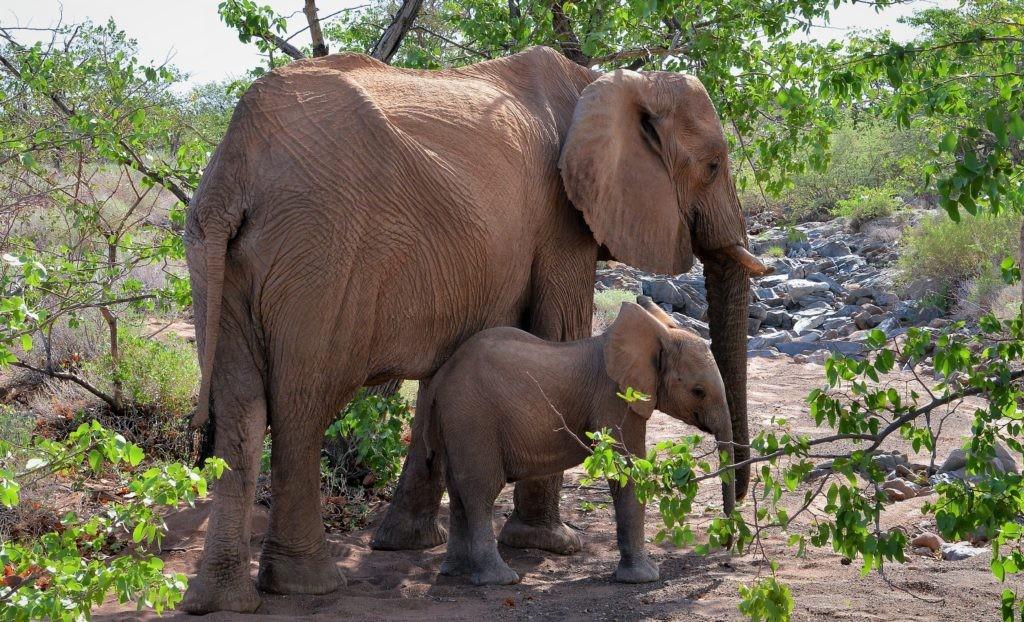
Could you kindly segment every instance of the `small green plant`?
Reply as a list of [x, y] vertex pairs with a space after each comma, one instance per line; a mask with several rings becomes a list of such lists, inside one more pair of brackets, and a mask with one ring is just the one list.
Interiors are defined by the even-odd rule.
[[780, 258], [785, 256], [785, 251], [781, 246], [772, 246], [767, 249], [766, 254], [770, 257], [776, 258]]
[[344, 437], [353, 449], [356, 462], [366, 468], [372, 475], [372, 485], [379, 487], [388, 486], [395, 482], [401, 467], [401, 461], [408, 450], [402, 436], [412, 417], [408, 404], [400, 394], [384, 397], [361, 390], [349, 403], [339, 417], [326, 431], [327, 438]]
[[851, 229], [857, 231], [868, 221], [893, 215], [904, 206], [902, 199], [888, 186], [880, 187], [857, 187], [852, 190], [849, 197], [838, 201], [832, 211], [833, 215], [849, 218]]
[[794, 603], [790, 589], [785, 585], [778, 582], [774, 576], [775, 564], [772, 564], [773, 576], [765, 578], [751, 585], [740, 585], [739, 590], [741, 600], [739, 604], [740, 611], [754, 622], [787, 622], [791, 619]]
[[787, 243], [792, 244], [799, 244], [807, 241], [807, 235], [798, 229], [793, 225], [788, 225], [786, 231], [786, 235]]
[[587, 500], [580, 500], [580, 511], [585, 514], [589, 514], [606, 508], [608, 503], [594, 503]]
[[[104, 511], [87, 518], [69, 512], [60, 520], [60, 528], [30, 542], [0, 542], [0, 619], [18, 622], [40, 619], [71, 622], [90, 618], [90, 610], [112, 594], [121, 602], [134, 601], [159, 613], [178, 604], [188, 582], [184, 574], [165, 574], [163, 560], [146, 550], [149, 545], [159, 545], [166, 529], [161, 517], [164, 510], [177, 507], [179, 503], [192, 504], [207, 493], [207, 481], [220, 477], [227, 465], [220, 458], [210, 458], [200, 470], [177, 463], [154, 466], [134, 476], [128, 484], [125, 500], [109, 504]], [[93, 421], [80, 426], [61, 442], [35, 437], [30, 447], [16, 447], [6, 441], [0, 441], [0, 458], [28, 452], [32, 456], [21, 469], [0, 468], [0, 505], [10, 508], [19, 504], [22, 484], [59, 473], [84, 479], [89, 475], [134, 473], [145, 457], [142, 449]]]

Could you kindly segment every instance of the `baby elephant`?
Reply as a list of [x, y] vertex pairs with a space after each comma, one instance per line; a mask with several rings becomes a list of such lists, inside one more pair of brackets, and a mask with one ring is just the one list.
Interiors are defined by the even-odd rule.
[[[640, 305], [624, 302], [615, 323], [601, 336], [568, 343], [547, 342], [515, 328], [497, 328], [483, 331], [467, 341], [436, 374], [420, 407], [429, 408], [425, 433], [433, 458], [445, 461], [451, 514], [449, 543], [441, 574], [467, 575], [474, 585], [518, 583], [520, 577], [500, 558], [492, 530], [493, 502], [506, 483], [558, 473], [582, 463], [588, 454], [580, 440], [589, 432], [609, 427], [630, 453], [644, 456], [646, 423], [655, 408], [713, 435], [732, 462], [732, 428], [722, 379], [708, 347], [697, 335], [680, 327], [648, 298], [639, 297]], [[631, 584], [658, 580], [659, 570], [649, 559], [644, 548], [644, 507], [635, 496], [632, 481], [623, 487], [612, 481], [620, 560], [613, 579]], [[732, 479], [722, 484], [725, 513], [732, 513], [736, 493]], [[651, 397], [628, 405], [615, 394], [630, 387]]]

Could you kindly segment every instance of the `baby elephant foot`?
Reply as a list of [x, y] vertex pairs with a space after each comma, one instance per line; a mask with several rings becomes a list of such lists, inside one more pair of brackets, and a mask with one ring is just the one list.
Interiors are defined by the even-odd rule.
[[507, 546], [515, 548], [535, 548], [563, 555], [568, 555], [578, 552], [582, 548], [580, 538], [576, 532], [561, 522], [538, 525], [524, 523], [514, 512], [507, 520], [499, 536], [499, 542]]
[[183, 599], [178, 606], [179, 610], [194, 615], [202, 615], [219, 611], [229, 611], [243, 613], [251, 613], [256, 611], [260, 604], [261, 600], [250, 578], [246, 576], [228, 584], [221, 582], [215, 582], [199, 577], [193, 578], [189, 583], [188, 588]]
[[506, 564], [502, 561], [488, 564], [472, 572], [469, 577], [471, 582], [475, 585], [479, 586], [488, 585], [509, 585], [519, 583], [520, 579], [519, 575]]
[[646, 555], [629, 563], [624, 560], [620, 560], [617, 568], [613, 575], [613, 580], [624, 583], [643, 583], [657, 581], [659, 578], [659, 568]]
[[259, 590], [276, 594], [310, 594], [317, 595], [330, 593], [346, 585], [344, 577], [331, 559], [318, 557], [314, 558], [269, 556], [265, 553], [261, 559], [257, 583]]

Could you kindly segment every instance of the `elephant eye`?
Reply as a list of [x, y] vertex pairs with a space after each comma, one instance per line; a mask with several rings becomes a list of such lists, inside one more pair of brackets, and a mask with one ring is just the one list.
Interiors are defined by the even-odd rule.
[[661, 143], [656, 129], [654, 126], [654, 119], [652, 115], [646, 111], [641, 113], [640, 124], [643, 133], [648, 142], [655, 151], [660, 151]]
[[694, 397], [698, 399], [704, 399], [706, 395], [705, 389], [700, 386], [694, 386], [691, 391]]
[[713, 180], [717, 173], [720, 167], [720, 159], [716, 157], [716, 158], [708, 163], [708, 181]]

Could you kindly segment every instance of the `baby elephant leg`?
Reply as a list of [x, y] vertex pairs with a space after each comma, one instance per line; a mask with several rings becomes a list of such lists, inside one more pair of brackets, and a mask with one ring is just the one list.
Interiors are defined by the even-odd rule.
[[620, 561], [612, 579], [625, 583], [641, 583], [659, 580], [659, 569], [648, 557], [644, 544], [644, 518], [645, 508], [636, 497], [633, 482], [629, 481], [624, 487], [617, 482], [609, 482], [615, 508], [617, 541], [620, 552]]
[[460, 482], [449, 480], [449, 493], [452, 511], [452, 525], [449, 552], [441, 571], [447, 574], [466, 574], [474, 585], [505, 585], [518, 583], [520, 579], [517, 573], [511, 569], [499, 555], [492, 525], [493, 503], [502, 486], [501, 482], [484, 483], [477, 479], [472, 482]]

